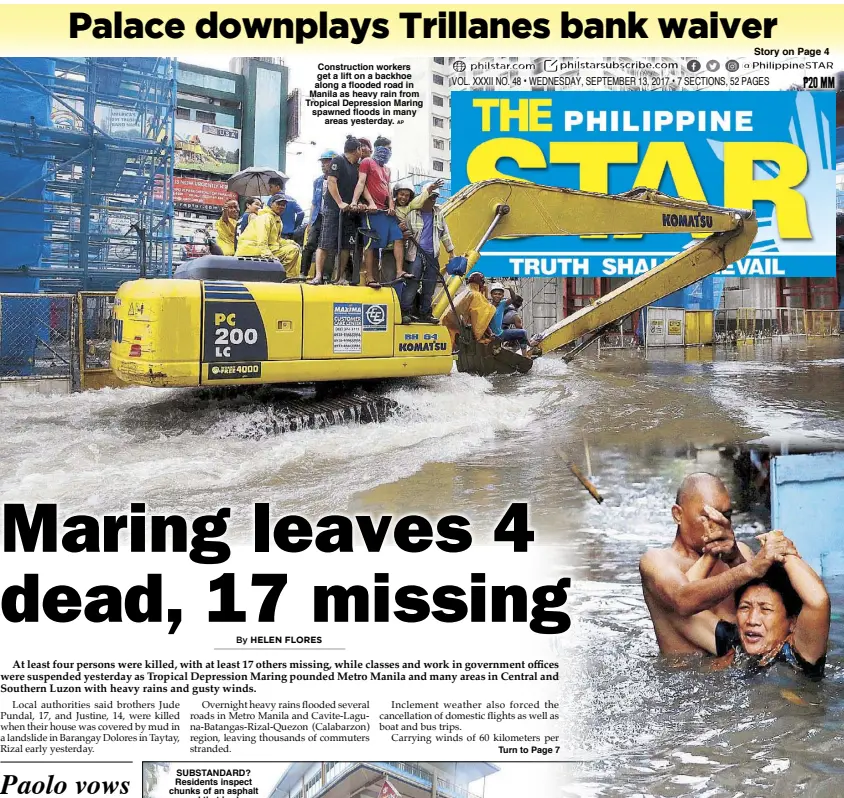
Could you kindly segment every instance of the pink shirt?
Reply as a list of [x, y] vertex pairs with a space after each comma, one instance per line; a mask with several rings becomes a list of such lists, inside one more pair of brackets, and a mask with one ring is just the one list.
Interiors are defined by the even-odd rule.
[[388, 209], [388, 203], [390, 176], [389, 169], [385, 166], [380, 165], [370, 157], [366, 157], [360, 163], [359, 168], [361, 173], [366, 174], [366, 186], [374, 202], [379, 209]]

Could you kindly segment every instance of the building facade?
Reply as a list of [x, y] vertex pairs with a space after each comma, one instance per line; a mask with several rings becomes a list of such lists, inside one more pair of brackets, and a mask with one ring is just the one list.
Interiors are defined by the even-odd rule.
[[286, 146], [291, 134], [288, 88], [289, 76], [288, 69], [279, 58], [234, 58], [227, 71], [183, 63], [179, 64], [175, 128], [174, 239], [174, 262], [204, 254], [216, 220], [220, 217], [222, 207], [228, 199], [237, 197], [227, 191], [226, 180], [241, 169], [256, 165], [265, 166], [284, 171]]
[[[298, 762], [290, 764], [268, 798], [378, 798], [386, 779], [403, 798], [483, 798], [483, 789], [486, 777], [493, 775], [499, 770], [493, 763], [483, 762]], [[470, 791], [469, 786], [481, 784], [479, 791]]]

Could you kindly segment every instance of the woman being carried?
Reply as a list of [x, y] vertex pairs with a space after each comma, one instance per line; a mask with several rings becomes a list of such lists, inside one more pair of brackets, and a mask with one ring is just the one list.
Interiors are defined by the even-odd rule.
[[[723, 659], [722, 664], [731, 664], [739, 652], [751, 656], [754, 667], [765, 667], [778, 661], [785, 662], [807, 675], [816, 678], [823, 677], [830, 625], [830, 599], [821, 579], [799, 555], [793, 545], [781, 562], [773, 564], [763, 577], [751, 581], [736, 590], [736, 624], [721, 620], [712, 611], [705, 611], [678, 621], [686, 635], [702, 648]], [[703, 555], [686, 574], [689, 581], [705, 578], [715, 561], [712, 555]], [[784, 536], [781, 531], [776, 530], [767, 534], [774, 536]], [[763, 543], [767, 535], [759, 535]]]

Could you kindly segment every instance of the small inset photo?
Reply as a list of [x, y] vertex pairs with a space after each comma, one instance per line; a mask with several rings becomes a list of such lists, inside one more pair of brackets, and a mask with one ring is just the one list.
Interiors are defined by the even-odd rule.
[[143, 798], [172, 798], [179, 795], [224, 796], [232, 798], [253, 795], [263, 798], [438, 798], [509, 798], [520, 795], [525, 784], [531, 784], [531, 794], [539, 798], [559, 794], [560, 786], [569, 779], [560, 763], [496, 763], [479, 761], [453, 762], [364, 761], [330, 761], [326, 762], [250, 762], [226, 763], [144, 762]]

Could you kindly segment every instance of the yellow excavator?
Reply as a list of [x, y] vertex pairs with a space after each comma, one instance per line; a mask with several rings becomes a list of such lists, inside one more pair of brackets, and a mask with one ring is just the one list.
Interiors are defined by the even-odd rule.
[[[115, 299], [111, 367], [120, 380], [137, 385], [172, 387], [324, 382], [448, 374], [454, 365], [451, 338], [444, 325], [402, 324], [397, 293], [388, 288], [313, 286], [297, 281], [285, 281], [285, 271], [275, 263], [223, 256], [207, 256], [185, 271], [192, 279], [141, 279], [122, 284]], [[647, 188], [616, 195], [597, 194], [510, 180], [491, 180], [470, 185], [453, 196], [443, 207], [456, 252], [467, 253], [467, 273], [477, 265], [485, 242], [500, 237], [674, 233], [707, 234], [683, 251], [542, 332], [537, 348], [543, 354], [591, 337], [634, 311], [722, 269], [748, 253], [758, 228], [754, 211], [730, 209], [672, 197]], [[531, 361], [462, 330], [459, 338], [458, 369], [485, 374], [497, 371], [527, 370]], [[451, 306], [465, 276], [444, 276], [433, 314], [441, 319]]]

